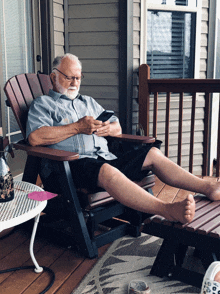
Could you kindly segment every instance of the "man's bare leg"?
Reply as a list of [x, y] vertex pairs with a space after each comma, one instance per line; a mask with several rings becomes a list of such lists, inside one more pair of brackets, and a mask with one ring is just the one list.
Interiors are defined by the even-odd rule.
[[159, 179], [165, 183], [171, 186], [176, 187], [190, 191], [205, 194], [210, 200], [220, 200], [220, 182], [211, 182], [197, 177], [182, 168], [164, 156], [160, 150], [156, 148], [151, 148], [147, 155], [143, 164], [143, 169], [148, 169], [152, 170]]
[[160, 215], [171, 221], [179, 221], [182, 223], [186, 223], [192, 221], [195, 213], [195, 203], [194, 199], [192, 195], [188, 195], [187, 199], [180, 202], [172, 203], [166, 203], [156, 198], [152, 195], [131, 181], [117, 169], [107, 164], [103, 164], [101, 168], [99, 173], [98, 182], [98, 186], [104, 188], [112, 196], [124, 205], [139, 211], [147, 213]]

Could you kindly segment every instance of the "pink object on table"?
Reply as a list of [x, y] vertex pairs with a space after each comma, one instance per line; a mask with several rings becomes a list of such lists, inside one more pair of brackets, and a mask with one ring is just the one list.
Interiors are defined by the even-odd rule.
[[40, 201], [48, 200], [57, 196], [59, 194], [50, 193], [52, 192], [42, 191], [35, 191], [28, 194], [28, 196], [29, 199]]

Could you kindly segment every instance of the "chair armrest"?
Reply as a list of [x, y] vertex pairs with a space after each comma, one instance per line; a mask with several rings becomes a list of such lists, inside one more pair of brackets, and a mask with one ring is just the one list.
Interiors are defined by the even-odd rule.
[[19, 141], [21, 142], [15, 143], [13, 143], [13, 147], [16, 149], [18, 149], [26, 151], [28, 155], [30, 155], [42, 158], [46, 158], [51, 159], [57, 161], [71, 161], [79, 158], [79, 154], [77, 153], [66, 151], [39, 146], [36, 147], [27, 145], [25, 142]]
[[[79, 154], [77, 153], [66, 151], [39, 146], [34, 147], [34, 146], [27, 145], [27, 143], [23, 141], [21, 141], [17, 143], [13, 143], [13, 148], [18, 149], [26, 151], [28, 155], [30, 155], [42, 158], [46, 158], [51, 159], [57, 161], [71, 161], [79, 158]], [[131, 142], [140, 144], [147, 143], [151, 143], [155, 142], [155, 138], [146, 136], [141, 136], [125, 134], [120, 134], [122, 135], [115, 136], [111, 136], [107, 137], [108, 140], [117, 141]]]
[[153, 143], [155, 142], [155, 138], [154, 137], [142, 136], [126, 134], [120, 134], [122, 135], [114, 136], [109, 136], [108, 135], [107, 140], [112, 141], [119, 141], [130, 142], [142, 144], [145, 143]]

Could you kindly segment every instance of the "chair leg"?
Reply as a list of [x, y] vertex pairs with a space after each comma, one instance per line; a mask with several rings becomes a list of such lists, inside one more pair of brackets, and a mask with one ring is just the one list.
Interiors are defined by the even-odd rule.
[[128, 220], [130, 223], [130, 227], [128, 228], [128, 232], [130, 236], [137, 237], [139, 237], [141, 234], [140, 230], [142, 223], [142, 213], [138, 211], [136, 211], [132, 209], [127, 209], [128, 219]]
[[71, 222], [72, 230], [74, 233], [73, 243], [79, 246], [77, 246], [80, 252], [85, 256], [90, 258], [94, 258], [98, 256], [98, 249], [95, 243], [91, 241], [89, 234], [80, 204], [78, 198], [77, 193], [73, 181], [68, 161], [63, 162], [57, 162], [60, 176], [59, 177], [60, 185], [62, 188], [62, 194], [66, 199], [67, 202], [66, 207], [69, 213], [69, 218]]
[[206, 250], [202, 251], [204, 250], [199, 250], [199, 253], [201, 261], [205, 269], [207, 269], [211, 263], [218, 260], [218, 259], [215, 253], [213, 252], [211, 252]]
[[[31, 156], [29, 154], [25, 165], [24, 173], [23, 174], [22, 181], [28, 182], [34, 184], [36, 184], [37, 178], [39, 171], [41, 159], [40, 159], [37, 157]], [[34, 165], [34, 169], [33, 167]]]
[[159, 277], [169, 276], [170, 272], [172, 275], [172, 272], [174, 264], [174, 255], [177, 250], [179, 243], [172, 240], [164, 239], [153, 265], [150, 273], [151, 275], [155, 275]]
[[177, 251], [175, 255], [176, 259], [176, 263], [178, 266], [182, 266], [184, 259], [185, 258], [188, 247], [188, 246], [183, 244], [179, 244]]

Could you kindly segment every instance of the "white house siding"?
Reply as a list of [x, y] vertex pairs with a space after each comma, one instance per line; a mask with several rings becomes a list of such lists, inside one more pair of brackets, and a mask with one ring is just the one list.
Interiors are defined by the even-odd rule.
[[[135, 133], [138, 125], [138, 68], [140, 64], [140, 34], [141, 0], [133, 0], [134, 10], [134, 23], [133, 27], [134, 33], [134, 43], [133, 47], [134, 51], [134, 56], [133, 95], [133, 133]], [[199, 97], [197, 102], [196, 127], [198, 130], [195, 136], [195, 147], [196, 153], [194, 159], [194, 174], [201, 174], [202, 157], [203, 149], [202, 143], [203, 137], [204, 101], [203, 97]], [[202, 4], [201, 29], [200, 65], [199, 78], [207, 78], [207, 62], [208, 26], [209, 0], [203, 0]], [[170, 137], [170, 143], [169, 158], [175, 162], [177, 162], [177, 143], [178, 121], [177, 116], [179, 108], [177, 97], [171, 104], [171, 113], [170, 130], [172, 130]], [[185, 119], [183, 128], [184, 128], [182, 152], [182, 166], [187, 169], [189, 164], [189, 133], [190, 127], [189, 122], [190, 114], [188, 108], [190, 104], [189, 100], [184, 103], [184, 113]], [[158, 139], [164, 141], [165, 137], [165, 97], [159, 107], [158, 122]], [[161, 152], [164, 152], [164, 148], [162, 144]], [[152, 102], [151, 104], [151, 110], [153, 107]], [[151, 120], [152, 118], [152, 110], [151, 112]]]
[[85, 77], [82, 83], [80, 92], [83, 94], [89, 95], [95, 98], [97, 102], [107, 109], [113, 109], [118, 116], [119, 106], [119, 0], [96, 0], [92, 1], [88, 0], [68, 0], [68, 23], [67, 27], [68, 37], [68, 51], [78, 56], [82, 63], [83, 69], [83, 73]]
[[207, 58], [208, 52], [207, 54], [208, 48], [208, 34], [209, 16], [209, 0], [203, 0], [202, 2], [202, 6], [201, 25], [201, 41], [200, 60], [200, 71], [199, 78], [207, 78]]
[[133, 112], [132, 127], [132, 131], [135, 135], [136, 132], [136, 128], [138, 123], [138, 112], [139, 108], [138, 103], [138, 70], [140, 63], [140, 35], [141, 27], [140, 23], [141, 7], [141, 0], [134, 0], [133, 3], [133, 28], [134, 32], [133, 53], [133, 68], [134, 72], [133, 79], [134, 84], [133, 91]]
[[63, 55], [64, 53], [64, 0], [53, 0], [53, 18], [54, 22], [53, 26], [54, 30], [54, 56]]

